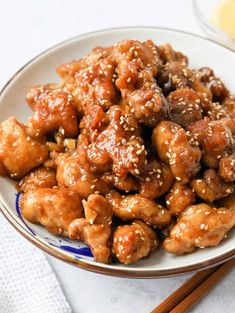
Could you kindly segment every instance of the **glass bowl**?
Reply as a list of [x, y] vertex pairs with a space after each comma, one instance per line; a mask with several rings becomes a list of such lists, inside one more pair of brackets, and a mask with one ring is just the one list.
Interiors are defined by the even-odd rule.
[[213, 12], [218, 4], [218, 0], [193, 0], [193, 8], [197, 21], [203, 30], [208, 36], [210, 38], [213, 40], [218, 42], [234, 50], [235, 50], [235, 41], [231, 39], [231, 36], [214, 25], [213, 26], [212, 20], [212, 16]]

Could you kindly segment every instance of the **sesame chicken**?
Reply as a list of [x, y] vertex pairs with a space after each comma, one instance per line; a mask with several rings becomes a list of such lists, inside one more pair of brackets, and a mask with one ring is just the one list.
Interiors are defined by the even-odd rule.
[[56, 175], [56, 171], [53, 169], [46, 168], [42, 166], [38, 167], [39, 168], [34, 169], [19, 182], [19, 190], [22, 192], [26, 192], [33, 189], [40, 188], [50, 188], [57, 185]]
[[84, 218], [74, 219], [69, 225], [68, 230], [68, 235], [70, 239], [75, 240], [81, 240], [89, 246], [94, 257], [95, 261], [103, 263], [110, 263], [111, 259], [111, 250], [110, 245], [111, 227], [107, 225], [97, 224], [91, 224]]
[[59, 234], [67, 236], [68, 228], [70, 222], [77, 218], [82, 217], [82, 207], [81, 200], [78, 194], [72, 192], [65, 188], [37, 188], [29, 190], [21, 196], [20, 201], [23, 216], [28, 220], [33, 223], [39, 223], [46, 227], [48, 230], [54, 234]]
[[203, 152], [203, 156], [202, 160], [205, 165], [212, 168], [217, 168], [218, 166], [219, 160], [222, 156], [228, 149], [232, 148], [233, 142], [232, 134], [230, 128], [226, 127], [219, 121], [211, 121], [207, 118], [196, 122], [190, 125], [187, 129], [192, 135], [194, 139], [198, 141], [199, 145]]
[[78, 132], [78, 128], [76, 110], [71, 95], [65, 92], [55, 90], [40, 96], [39, 99], [34, 107], [34, 113], [33, 117], [29, 119], [28, 125], [31, 132], [35, 134], [36, 138], [44, 135], [49, 135], [53, 131], [63, 129], [65, 136], [70, 137], [75, 136]]
[[170, 93], [167, 98], [169, 104], [169, 108], [171, 119], [174, 122], [182, 126], [182, 127], [186, 127], [194, 122], [195, 122], [202, 119], [203, 118], [202, 114], [203, 112], [201, 104], [202, 100], [202, 97], [198, 93], [191, 89], [187, 88], [182, 88], [184, 89], [177, 89], [177, 90]]
[[193, 205], [184, 211], [179, 218], [176, 225], [172, 229], [169, 237], [165, 239], [163, 246], [166, 251], [173, 254], [181, 255], [186, 253], [193, 252], [197, 248], [202, 248], [216, 246], [222, 241], [230, 229], [235, 226], [235, 212], [222, 207], [217, 209], [206, 204], [202, 203], [201, 204]]
[[110, 225], [112, 222], [112, 215], [113, 213], [111, 204], [106, 200], [106, 198], [100, 195], [96, 194], [90, 194], [87, 199], [87, 200], [83, 199], [82, 202], [84, 209], [85, 218], [89, 221], [90, 224], [97, 224]]
[[119, 226], [114, 232], [113, 239], [113, 252], [116, 257], [121, 263], [128, 264], [134, 263], [143, 258], [146, 257], [158, 247], [158, 241], [155, 232], [147, 225], [143, 221], [136, 220], [130, 225]]
[[235, 180], [235, 153], [231, 154], [233, 155], [223, 155], [219, 162], [219, 176], [226, 182], [234, 182]]
[[25, 175], [32, 169], [38, 166], [44, 162], [48, 155], [48, 150], [45, 146], [38, 142], [34, 140], [27, 134], [27, 130], [25, 126], [17, 121], [14, 117], [11, 117], [6, 120], [0, 124], [0, 162], [1, 166], [7, 173], [11, 178], [18, 179], [22, 178]]
[[193, 189], [200, 198], [206, 201], [211, 202], [225, 197], [233, 193], [234, 191], [234, 184], [225, 182], [224, 180], [219, 177], [214, 169], [209, 169], [204, 172], [202, 180], [201, 178], [193, 179], [190, 184]]
[[99, 134], [94, 142], [89, 145], [87, 153], [89, 161], [94, 164], [104, 168], [110, 164], [114, 173], [121, 176], [129, 173], [135, 176], [138, 176], [145, 161], [145, 147], [143, 144], [143, 139], [139, 136], [138, 129], [138, 125], [135, 119], [130, 115], [122, 115], [122, 112], [119, 106], [113, 106], [110, 110], [109, 114], [110, 116], [110, 123], [108, 127]]
[[170, 121], [161, 121], [154, 129], [152, 135], [152, 143], [158, 154], [161, 160], [165, 163], [169, 163], [169, 155], [168, 157], [170, 143], [175, 133], [180, 129], [181, 129], [180, 125]]
[[217, 202], [218, 205], [222, 207], [226, 207], [224, 208], [235, 211], [235, 193], [234, 193], [230, 195], [229, 196], [222, 199]]
[[144, 41], [125, 39], [109, 47], [97, 47], [84, 57], [59, 65], [56, 69], [60, 79], [57, 83], [39, 84], [30, 88], [25, 99], [33, 113], [26, 124], [21, 124], [12, 116], [0, 124], [0, 174], [21, 181], [14, 183], [20, 194], [20, 205], [24, 218], [30, 222], [40, 224], [54, 234], [68, 237], [72, 240], [80, 240], [90, 247], [95, 261], [103, 263], [119, 262], [125, 264], [130, 264], [150, 255], [159, 245], [162, 239], [166, 251], [180, 255], [204, 247], [218, 245], [235, 223], [234, 185], [235, 181], [235, 96], [231, 94], [220, 78], [208, 67], [193, 69], [189, 67], [188, 58], [169, 44], [159, 45], [150, 40]]
[[76, 192], [83, 198], [87, 198], [89, 194], [90, 194], [96, 191], [100, 191], [101, 193], [105, 193], [109, 191], [110, 187], [98, 175], [92, 172], [80, 165], [79, 158], [77, 151], [72, 151], [62, 154], [58, 155], [55, 160], [57, 166], [57, 170], [56, 177], [59, 186], [69, 188], [69, 190]]
[[169, 163], [172, 173], [176, 180], [184, 184], [189, 182], [199, 171], [201, 167], [200, 162], [202, 154], [199, 148], [190, 144], [187, 138], [185, 131], [181, 129], [174, 134], [170, 142], [168, 152], [169, 159]]
[[170, 167], [165, 164], [155, 160], [153, 160], [145, 165], [143, 171], [139, 177], [140, 183], [139, 194], [144, 197], [151, 199], [153, 199], [161, 196], [168, 191], [173, 183], [174, 179]]
[[160, 227], [169, 224], [171, 218], [169, 212], [163, 207], [159, 204], [151, 200], [139, 195], [134, 195], [122, 196], [117, 192], [113, 191], [107, 195], [107, 200], [111, 203], [113, 207], [113, 214], [123, 220], [141, 219], [142, 220], [149, 225]]
[[195, 192], [187, 185], [183, 184], [179, 182], [175, 182], [175, 183], [165, 198], [166, 202], [166, 208], [170, 211], [171, 215], [180, 215], [184, 210], [195, 202], [196, 198]]
[[155, 80], [154, 77], [157, 73], [159, 59], [156, 47], [149, 41], [142, 44], [138, 41], [129, 40], [125, 40], [115, 46], [114, 51], [114, 58], [117, 63], [117, 71], [118, 77], [116, 81], [116, 85], [121, 91], [122, 98], [127, 100], [129, 110], [139, 122], [152, 127], [156, 125], [158, 122], [166, 117], [168, 112], [167, 102]]

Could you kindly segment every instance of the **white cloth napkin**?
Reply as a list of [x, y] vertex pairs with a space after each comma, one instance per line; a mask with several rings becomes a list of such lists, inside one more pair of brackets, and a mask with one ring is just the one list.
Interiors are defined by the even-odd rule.
[[0, 299], [0, 313], [71, 313], [72, 311], [63, 293], [59, 283], [44, 254], [25, 239], [10, 225], [9, 225], [0, 212]]

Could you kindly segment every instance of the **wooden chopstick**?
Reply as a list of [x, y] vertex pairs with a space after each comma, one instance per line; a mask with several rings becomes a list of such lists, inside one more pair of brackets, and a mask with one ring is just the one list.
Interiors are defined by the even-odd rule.
[[171, 309], [172, 309], [177, 305], [187, 296], [197, 287], [210, 275], [217, 269], [215, 268], [210, 268], [199, 272], [194, 275], [181, 286], [177, 289], [168, 297], [157, 307], [153, 310], [152, 309], [151, 313], [169, 313]]
[[203, 282], [194, 290], [181, 302], [173, 309], [169, 312], [172, 313], [180, 313], [184, 312], [184, 313], [188, 312], [188, 310], [192, 308], [192, 306], [196, 304], [199, 300], [207, 294], [211, 288], [215, 286], [218, 281], [228, 272], [235, 266], [235, 258], [231, 260], [218, 267], [218, 269], [213, 273]]
[[[167, 298], [157, 307], [150, 313], [179, 313], [185, 312], [195, 304], [216, 282], [228, 271], [234, 267], [235, 263], [235, 259], [232, 260], [218, 267], [211, 268], [201, 271], [197, 273], [193, 276], [174, 292]], [[209, 278], [213, 276], [212, 282]], [[202, 294], [201, 292], [201, 286], [206, 286], [202, 288]], [[208, 279], [210, 283], [205, 283]], [[194, 291], [196, 292], [193, 294]]]

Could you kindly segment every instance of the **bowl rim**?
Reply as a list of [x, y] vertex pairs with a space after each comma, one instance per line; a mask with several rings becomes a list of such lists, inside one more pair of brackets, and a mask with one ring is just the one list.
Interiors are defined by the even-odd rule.
[[[192, 272], [192, 271], [201, 270], [217, 265], [235, 257], [235, 248], [218, 256], [206, 261], [200, 262], [196, 264], [179, 267], [175, 269], [159, 270], [142, 270], [134, 271], [127, 268], [120, 269], [120, 268], [115, 269], [111, 268], [102, 267], [97, 263], [93, 264], [85, 262], [63, 253], [52, 246], [49, 247], [39, 239], [28, 232], [18, 221], [14, 213], [9, 209], [7, 204], [0, 198], [0, 211], [9, 223], [24, 237], [37, 247], [54, 257], [65, 262], [83, 269], [94, 272], [111, 276], [133, 278], [161, 278], [181, 275]], [[224, 45], [199, 35], [186, 31], [179, 30], [171, 28], [151, 26], [126, 26], [121, 27], [107, 28], [86, 33], [76, 36], [70, 38], [50, 47], [42, 52], [38, 54], [20, 68], [7, 82], [0, 91], [0, 98], [8, 86], [21, 72], [23, 70], [37, 59], [53, 49], [64, 45], [64, 44], [72, 42], [76, 40], [103, 33], [108, 33], [114, 31], [121, 31], [134, 29], [139, 30], [144, 29], [161, 30], [169, 32], [175, 32], [184, 34], [201, 39], [222, 47], [234, 53], [232, 49]]]

